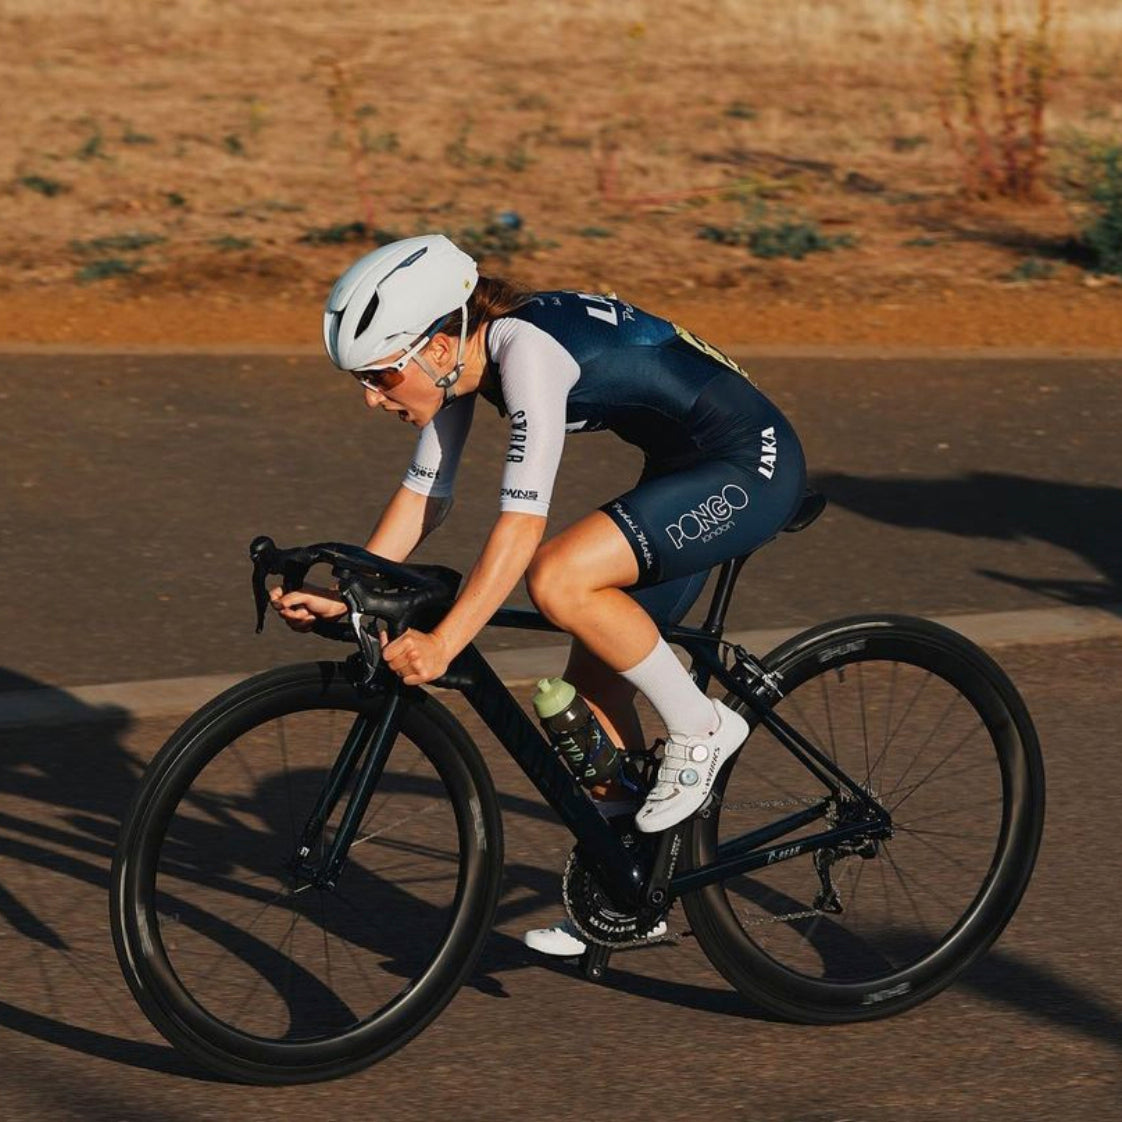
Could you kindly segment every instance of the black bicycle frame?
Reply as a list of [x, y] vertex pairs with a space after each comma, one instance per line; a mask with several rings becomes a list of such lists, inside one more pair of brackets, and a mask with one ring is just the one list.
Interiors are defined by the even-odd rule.
[[[863, 811], [862, 818], [783, 844], [771, 844], [826, 816], [831, 804], [827, 797], [801, 811], [720, 845], [712, 863], [673, 876], [668, 885], [668, 902], [683, 893], [806, 853], [842, 843], [890, 836], [891, 820], [884, 808], [822, 752], [773, 711], [763, 675], [750, 662], [738, 661], [735, 672], [725, 666], [720, 654], [722, 610], [717, 611], [720, 583], [709, 618], [701, 629], [674, 626], [660, 629], [667, 641], [683, 647], [692, 658], [691, 672], [703, 689], [713, 678], [744, 701], [755, 723], [764, 725], [836, 798], [844, 790]], [[473, 644], [460, 653], [434, 686], [458, 690], [464, 697], [577, 839], [587, 859], [599, 870], [606, 888], [618, 905], [635, 908], [644, 904], [647, 874], [595, 806], [591, 798]], [[380, 666], [375, 686], [388, 692], [390, 700], [376, 723], [364, 716], [357, 717], [302, 835], [293, 866], [323, 887], [333, 887], [380, 774], [399, 726], [401, 693], [407, 688], [387, 669]], [[355, 768], [360, 772], [329, 854], [322, 863], [310, 864], [307, 858]], [[491, 626], [559, 631], [536, 612], [502, 608], [489, 620]]]
[[[660, 629], [667, 641], [683, 647], [691, 656], [694, 676], [704, 688], [712, 677], [743, 699], [755, 718], [835, 794], [843, 788], [867, 811], [867, 817], [782, 845], [766, 846], [827, 814], [827, 800], [721, 845], [714, 862], [671, 878], [670, 898], [744, 872], [847, 841], [888, 835], [891, 826], [888, 814], [869, 794], [754, 694], [752, 686], [726, 668], [719, 654], [720, 626], [697, 629], [677, 626]], [[638, 906], [645, 890], [644, 873], [582, 787], [473, 644], [454, 660], [445, 676], [432, 684], [459, 690], [580, 843], [587, 857], [601, 870], [608, 891], [620, 905]], [[489, 621], [492, 626], [559, 631], [536, 612], [503, 608]]]

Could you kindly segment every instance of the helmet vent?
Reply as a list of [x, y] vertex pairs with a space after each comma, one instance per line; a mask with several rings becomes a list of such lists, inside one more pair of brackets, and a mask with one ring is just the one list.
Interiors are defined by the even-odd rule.
[[376, 291], [361, 316], [356, 326], [354, 334], [356, 338], [362, 335], [369, 326], [379, 306], [379, 296]]

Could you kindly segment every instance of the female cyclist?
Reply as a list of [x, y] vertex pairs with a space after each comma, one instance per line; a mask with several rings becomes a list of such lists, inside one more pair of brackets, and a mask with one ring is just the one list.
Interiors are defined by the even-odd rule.
[[[797, 510], [806, 486], [801, 445], [786, 419], [731, 360], [688, 333], [615, 297], [569, 292], [526, 293], [502, 281], [479, 277], [474, 261], [440, 234], [394, 242], [363, 257], [338, 279], [325, 308], [324, 339], [331, 361], [360, 380], [368, 407], [391, 413], [421, 429], [414, 457], [367, 543], [368, 551], [402, 562], [448, 514], [456, 471], [479, 396], [511, 421], [498, 518], [452, 609], [431, 633], [409, 630], [384, 646], [383, 659], [409, 685], [439, 678], [525, 576], [530, 599], [549, 620], [574, 636], [564, 677], [585, 697], [611, 736], [629, 752], [645, 748], [633, 698], [642, 690], [666, 726], [667, 736], [655, 786], [637, 810], [612, 789], [597, 789], [605, 815], [634, 812], [637, 830], [658, 832], [692, 815], [706, 800], [717, 774], [744, 742], [749, 729], [742, 717], [699, 690], [655, 626], [679, 621], [696, 599], [712, 566], [754, 549], [777, 534]], [[543, 542], [550, 499], [566, 433], [609, 429], [645, 452], [643, 473], [632, 488]], [[286, 594], [273, 589], [273, 607], [298, 631], [345, 613], [345, 605], [328, 591], [307, 588]], [[549, 953], [573, 955], [585, 948], [574, 927], [566, 923], [526, 935], [527, 944]]]

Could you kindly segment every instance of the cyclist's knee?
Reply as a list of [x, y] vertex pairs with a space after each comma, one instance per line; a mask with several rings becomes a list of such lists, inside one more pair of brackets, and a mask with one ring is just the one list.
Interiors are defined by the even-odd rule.
[[573, 566], [568, 559], [566, 550], [557, 548], [551, 541], [539, 547], [526, 571], [525, 580], [527, 591], [536, 608], [552, 622], [558, 622], [574, 604], [586, 589], [579, 577], [579, 566]]

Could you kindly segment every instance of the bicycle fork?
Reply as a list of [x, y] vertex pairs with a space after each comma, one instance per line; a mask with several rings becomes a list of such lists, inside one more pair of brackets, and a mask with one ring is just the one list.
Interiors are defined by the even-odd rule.
[[[303, 875], [317, 888], [331, 890], [335, 888], [350, 848], [367, 809], [374, 790], [380, 779], [399, 728], [401, 717], [401, 696], [398, 688], [388, 691], [387, 703], [376, 722], [362, 713], [356, 716], [304, 828], [289, 867], [294, 874]], [[309, 861], [338, 802], [361, 760], [361, 767], [338, 829], [324, 858], [318, 864]]]

